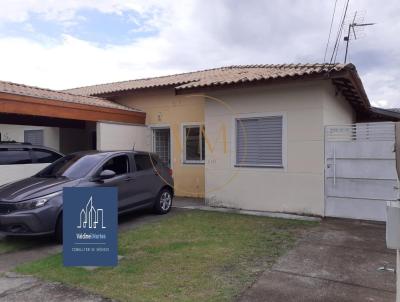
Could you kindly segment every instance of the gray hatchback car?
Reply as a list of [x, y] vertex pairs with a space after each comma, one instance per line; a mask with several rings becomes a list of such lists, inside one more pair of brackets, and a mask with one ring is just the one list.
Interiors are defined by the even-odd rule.
[[63, 187], [118, 187], [118, 205], [120, 214], [130, 211], [145, 208], [152, 208], [157, 214], [165, 214], [170, 211], [174, 194], [172, 172], [154, 153], [131, 151], [116, 151], [108, 152], [88, 151], [70, 154], [59, 159], [35, 175], [0, 187], [0, 232], [10, 235], [41, 235], [54, 233], [60, 242], [62, 238], [62, 214], [63, 204], [62, 191]]

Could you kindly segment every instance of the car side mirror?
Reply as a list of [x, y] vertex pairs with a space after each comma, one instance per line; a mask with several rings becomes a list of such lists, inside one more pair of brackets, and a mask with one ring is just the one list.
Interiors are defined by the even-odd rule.
[[99, 179], [102, 180], [108, 179], [112, 178], [116, 176], [116, 173], [114, 171], [110, 170], [103, 170], [99, 175]]

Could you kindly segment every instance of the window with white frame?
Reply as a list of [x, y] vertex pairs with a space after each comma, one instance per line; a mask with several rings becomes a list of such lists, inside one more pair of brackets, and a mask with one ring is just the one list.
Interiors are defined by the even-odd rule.
[[283, 167], [283, 116], [278, 115], [276, 116], [250, 117], [236, 119], [236, 166], [275, 167]]
[[204, 125], [183, 125], [183, 135], [184, 157], [184, 163], [204, 163], [205, 156], [205, 152]]

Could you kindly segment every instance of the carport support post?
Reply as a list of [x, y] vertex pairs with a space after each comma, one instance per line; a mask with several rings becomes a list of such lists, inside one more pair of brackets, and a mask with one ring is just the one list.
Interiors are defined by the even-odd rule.
[[[395, 126], [395, 147], [394, 147], [396, 162], [396, 168], [398, 176], [398, 181], [400, 178], [400, 123], [396, 121]], [[396, 302], [400, 302], [400, 274], [399, 276], [400, 268], [400, 250], [396, 248]], [[400, 191], [398, 191], [398, 200], [400, 200]], [[386, 225], [388, 226], [388, 220]], [[399, 185], [399, 180], [398, 183]]]
[[399, 276], [400, 270], [400, 251], [398, 248], [396, 251], [396, 302], [400, 302], [400, 274]]

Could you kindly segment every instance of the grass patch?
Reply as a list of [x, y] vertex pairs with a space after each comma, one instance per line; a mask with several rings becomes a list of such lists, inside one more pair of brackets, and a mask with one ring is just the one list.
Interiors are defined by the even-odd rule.
[[36, 275], [41, 278], [61, 282], [78, 287], [121, 301], [229, 301], [254, 281], [258, 274], [269, 266], [281, 255], [292, 246], [299, 232], [317, 224], [309, 222], [242, 215], [195, 211], [187, 211], [158, 222], [146, 224], [143, 227], [119, 234], [119, 254], [126, 256], [116, 268], [100, 268], [94, 271], [88, 271], [81, 268], [68, 268], [62, 266], [62, 255], [55, 255], [17, 267], [17, 272]]
[[40, 238], [39, 239], [35, 238], [29, 238], [9, 237], [2, 237], [4, 238], [0, 238], [0, 255], [2, 254], [14, 252], [39, 246], [40, 245], [45, 244], [46, 241]]

